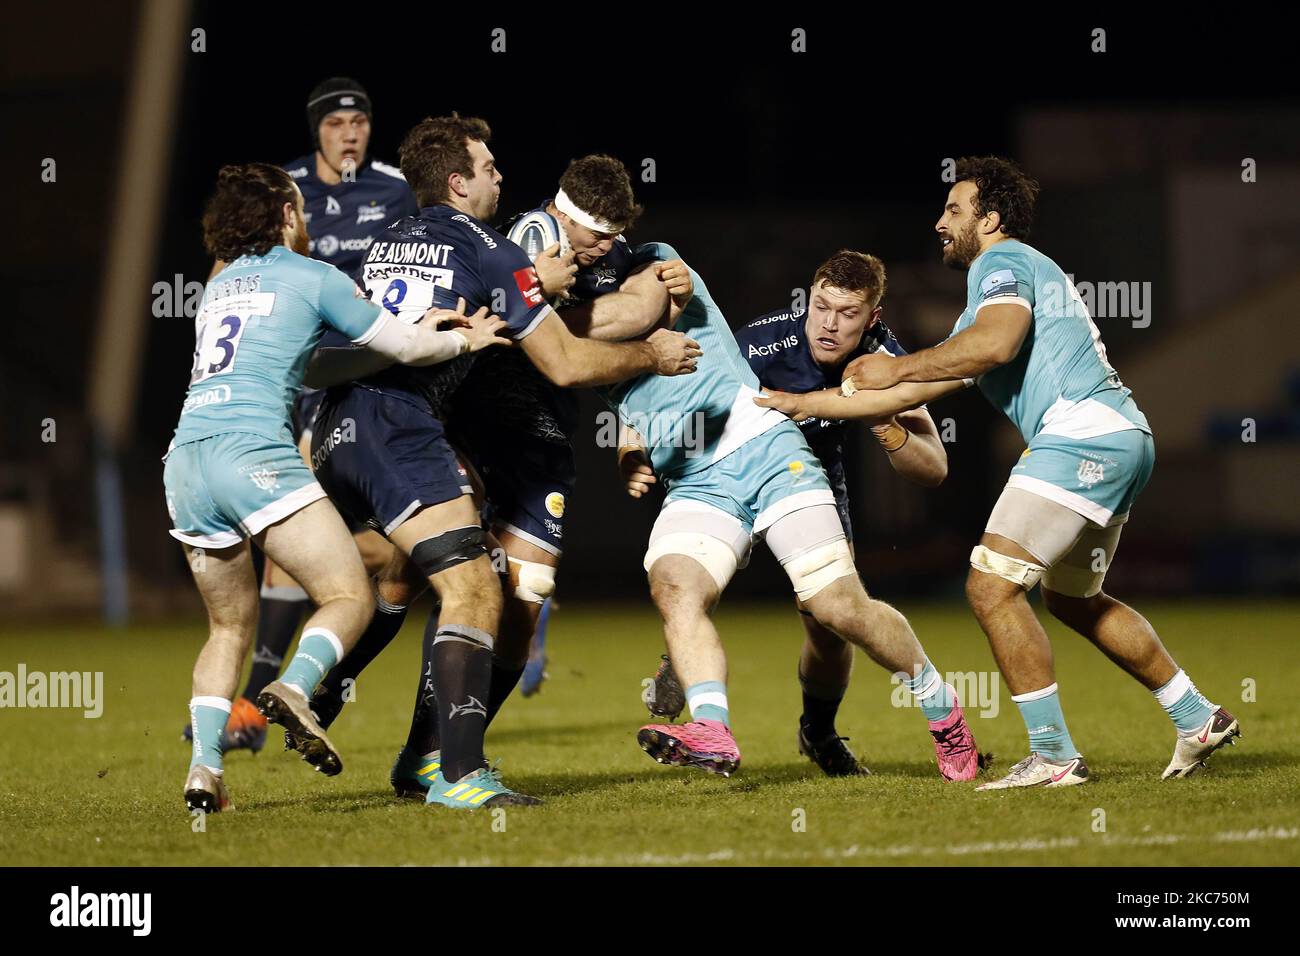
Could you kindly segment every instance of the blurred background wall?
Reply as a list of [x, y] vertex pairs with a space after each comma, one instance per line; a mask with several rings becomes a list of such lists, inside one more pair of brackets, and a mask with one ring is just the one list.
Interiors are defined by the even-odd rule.
[[[316, 81], [340, 73], [363, 81], [376, 105], [370, 154], [394, 163], [401, 134], [423, 116], [456, 109], [491, 121], [503, 182], [501, 220], [544, 199], [570, 158], [598, 150], [622, 157], [636, 178], [652, 159], [655, 179], [635, 182], [647, 212], [632, 238], [669, 240], [701, 274], [734, 326], [787, 304], [825, 256], [844, 246], [880, 254], [890, 271], [884, 316], [907, 347], [922, 348], [943, 338], [963, 306], [964, 276], [941, 267], [933, 231], [948, 186], [940, 178], [944, 158], [993, 152], [1017, 158], [1043, 185], [1033, 241], [1080, 282], [1133, 294], [1123, 316], [1095, 314], [1111, 358], [1154, 425], [1158, 468], [1126, 531], [1116, 579], [1118, 593], [1300, 593], [1300, 336], [1300, 107], [1292, 91], [1231, 72], [1169, 74], [1197, 35], [1113, 33], [1110, 52], [1092, 53], [1085, 22], [1042, 35], [1007, 30], [1002, 43], [1036, 52], [1034, 76], [981, 88], [973, 66], [936, 52], [933, 23], [856, 32], [809, 22], [807, 53], [791, 53], [791, 26], [700, 20], [686, 37], [586, 21], [541, 27], [519, 17], [470, 14], [452, 29], [423, 7], [397, 13], [382, 27], [324, 7], [306, 20], [264, 9], [200, 3], [160, 18], [158, 4], [126, 3], [29, 9], [4, 39], [6, 148], [0, 156], [9, 219], [1, 268], [10, 303], [0, 378], [0, 600], [11, 613], [97, 611], [106, 581], [89, 387], [98, 349], [140, 319], [139, 372], [121, 377], [123, 433], [109, 442], [125, 518], [123, 567], [135, 616], [199, 606], [178, 547], [168, 536], [160, 467], [186, 385], [194, 334], [188, 316], [155, 316], [155, 283], [202, 283], [208, 272], [197, 221], [217, 168], [228, 161], [287, 161], [311, 150], [303, 104]], [[895, 479], [875, 442], [855, 436], [851, 453], [858, 562], [871, 589], [883, 595], [959, 595], [967, 555], [1021, 445], [1018, 434], [973, 391], [931, 408], [937, 421], [951, 420], [950, 479], [939, 490], [912, 488]], [[560, 597], [642, 595], [641, 557], [654, 508], [622, 496], [610, 451], [594, 446], [599, 400], [586, 394]], [[168, 113], [158, 226], [128, 237], [127, 260], [143, 275], [128, 316], [104, 307], [115, 226], [121, 221], [133, 92], [151, 57], [177, 59], [176, 95], [157, 98]], [[764, 553], [732, 584], [732, 597], [785, 596], [785, 577]], [[490, 52], [493, 28], [505, 28], [506, 52]], [[53, 183], [40, 177], [46, 158], [58, 163]], [[1254, 160], [1255, 182], [1242, 181], [1244, 161]]]

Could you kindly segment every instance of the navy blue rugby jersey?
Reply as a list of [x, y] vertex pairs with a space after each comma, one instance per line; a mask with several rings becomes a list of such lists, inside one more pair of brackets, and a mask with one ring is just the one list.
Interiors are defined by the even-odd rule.
[[[577, 426], [578, 402], [575, 390], [557, 387], [536, 369], [521, 350], [484, 350], [456, 397], [457, 414], [478, 426], [499, 427], [554, 443], [569, 443]], [[574, 286], [551, 302], [557, 308], [580, 304], [619, 289], [625, 279], [639, 266], [650, 261], [644, 253], [638, 254], [620, 235], [606, 255], [577, 271]], [[502, 229], [532, 261], [553, 243], [561, 243], [561, 253], [567, 250], [568, 242], [558, 221], [546, 211], [548, 199], [538, 207], [513, 217]]]
[[[395, 222], [376, 237], [362, 265], [360, 280], [373, 302], [385, 308], [402, 321], [415, 324], [430, 307], [455, 308], [458, 298], [464, 298], [469, 314], [484, 306], [507, 323], [503, 335], [520, 341], [552, 313], [530, 260], [519, 247], [480, 221], [447, 205], [435, 205]], [[435, 415], [442, 416], [449, 396], [458, 388], [477, 359], [494, 350], [488, 349], [426, 367], [394, 365], [356, 384], [427, 408]]]
[[[794, 311], [788, 308], [763, 315], [737, 330], [735, 334], [743, 355], [763, 386], [792, 393], [804, 393], [827, 388], [839, 388], [843, 378], [843, 368], [856, 357], [882, 350], [899, 357], [906, 352], [883, 321], [878, 321], [864, 332], [861, 342], [839, 365], [825, 370], [812, 356], [806, 332], [807, 311]], [[845, 421], [810, 418], [797, 423], [813, 451], [828, 471], [842, 466]]]
[[328, 185], [316, 176], [316, 162], [314, 153], [283, 166], [303, 193], [307, 231], [311, 240], [310, 256], [334, 266], [354, 278], [378, 232], [394, 221], [418, 212], [418, 204], [399, 169], [379, 161], [368, 159], [357, 168], [355, 180]]

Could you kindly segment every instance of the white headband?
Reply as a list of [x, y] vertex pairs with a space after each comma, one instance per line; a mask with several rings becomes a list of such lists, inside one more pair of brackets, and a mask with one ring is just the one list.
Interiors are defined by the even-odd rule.
[[621, 231], [620, 227], [607, 221], [595, 218], [578, 207], [567, 195], [563, 189], [559, 189], [554, 200], [557, 210], [564, 213], [577, 223], [595, 232], [612, 235], [618, 235]]

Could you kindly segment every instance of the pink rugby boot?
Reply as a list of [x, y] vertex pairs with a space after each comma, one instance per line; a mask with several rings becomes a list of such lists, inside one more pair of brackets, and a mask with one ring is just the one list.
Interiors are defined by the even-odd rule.
[[953, 696], [954, 704], [951, 714], [939, 721], [928, 721], [929, 731], [934, 739], [939, 771], [946, 781], [970, 781], [975, 779], [978, 771], [985, 766], [986, 758], [980, 753], [954, 692]]
[[646, 725], [639, 730], [637, 740], [642, 749], [660, 763], [676, 766], [690, 766], [728, 777], [739, 768], [741, 756], [737, 744], [729, 728], [719, 720], [701, 719], [679, 725], [657, 724]]

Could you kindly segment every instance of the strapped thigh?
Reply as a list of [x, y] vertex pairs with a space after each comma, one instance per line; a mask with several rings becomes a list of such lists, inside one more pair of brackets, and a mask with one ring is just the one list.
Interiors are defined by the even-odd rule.
[[1124, 522], [1118, 522], [1102, 528], [1090, 525], [1079, 537], [1074, 546], [1065, 556], [1048, 570], [1042, 582], [1043, 588], [1066, 596], [1082, 598], [1092, 597], [1101, 591], [1107, 571], [1114, 557]]
[[769, 548], [785, 570], [800, 601], [807, 601], [839, 578], [856, 574], [856, 568], [844, 532], [838, 510], [832, 500], [801, 508], [778, 519], [766, 529], [764, 538]]
[[985, 533], [998, 535], [1013, 541], [1034, 557], [1041, 566], [1048, 569], [1067, 554], [1089, 523], [1088, 519], [1061, 504], [1018, 487], [1006, 486], [998, 499], [986, 524]]
[[719, 509], [693, 499], [677, 499], [666, 502], [652, 530], [643, 565], [648, 573], [659, 558], [672, 554], [690, 557], [706, 569], [722, 592], [735, 571], [747, 564], [750, 551], [751, 536], [739, 519]]

